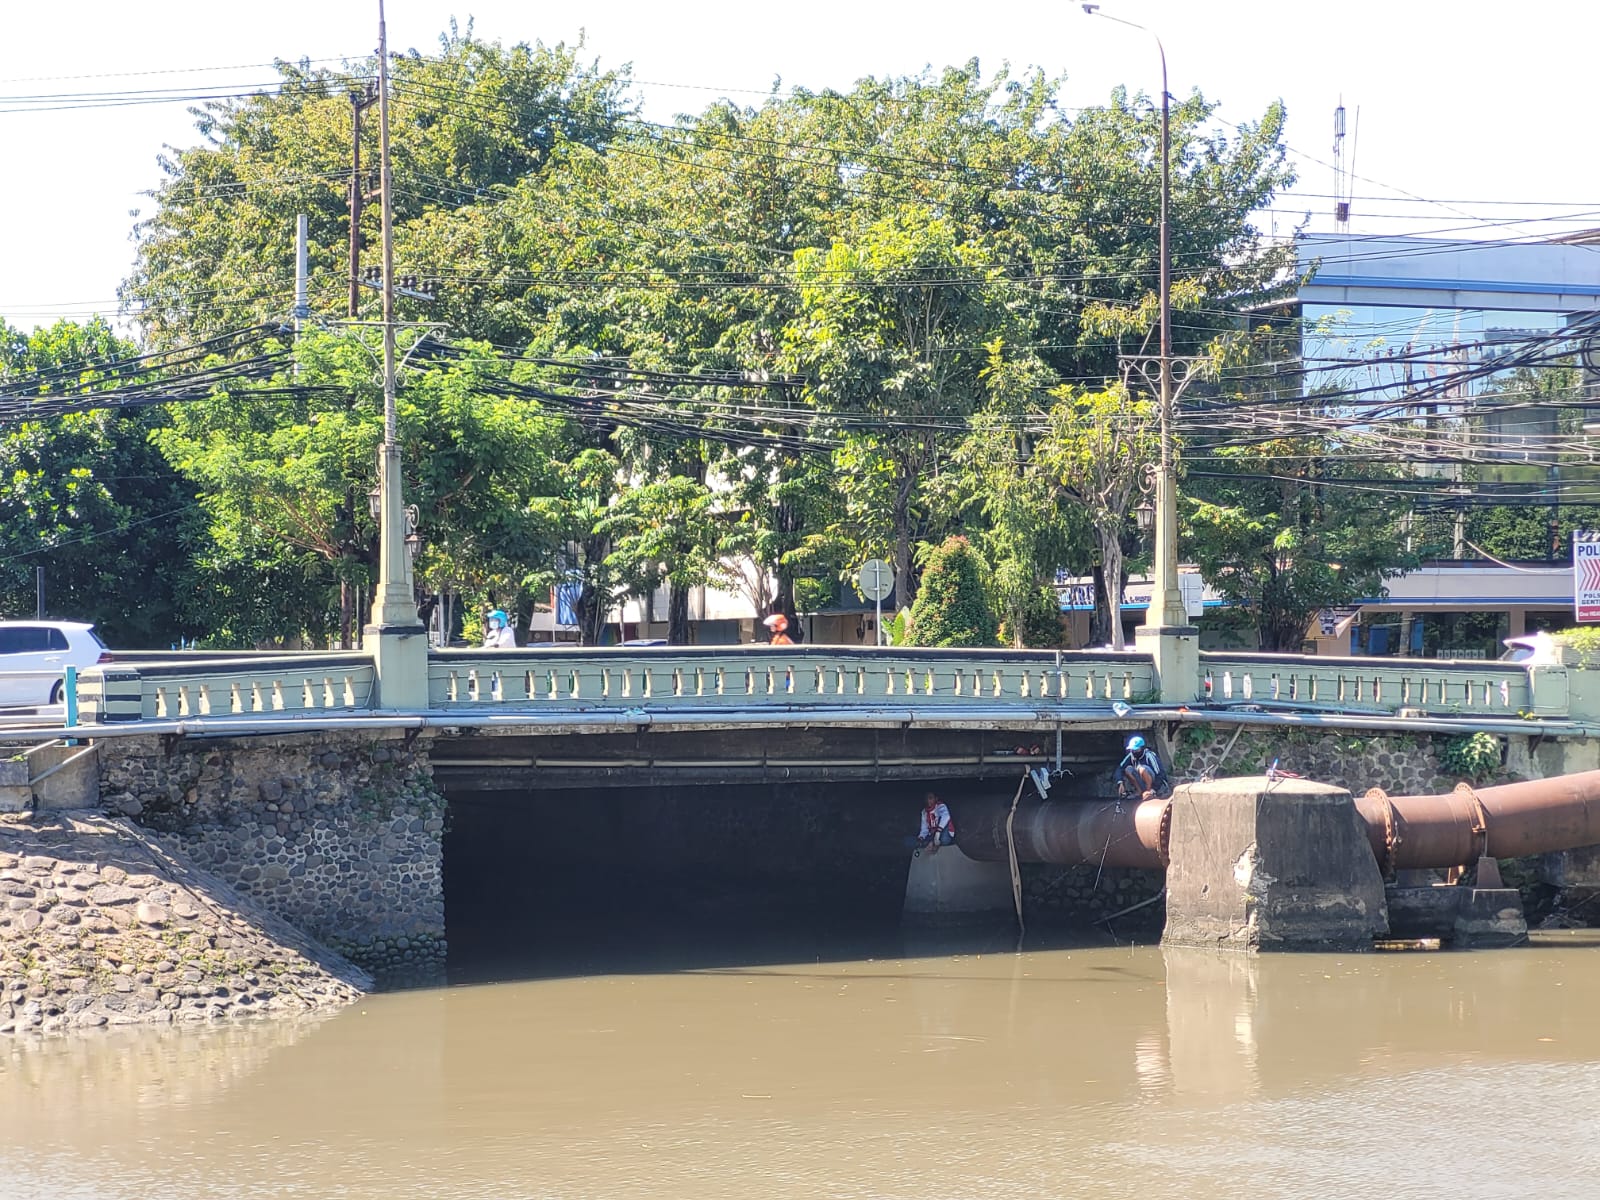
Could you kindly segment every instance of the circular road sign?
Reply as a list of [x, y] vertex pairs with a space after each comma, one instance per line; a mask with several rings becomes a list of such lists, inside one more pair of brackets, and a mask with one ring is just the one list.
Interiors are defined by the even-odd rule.
[[871, 559], [864, 563], [858, 573], [856, 582], [858, 590], [864, 598], [874, 601], [883, 600], [894, 588], [894, 573], [890, 565], [881, 560]]

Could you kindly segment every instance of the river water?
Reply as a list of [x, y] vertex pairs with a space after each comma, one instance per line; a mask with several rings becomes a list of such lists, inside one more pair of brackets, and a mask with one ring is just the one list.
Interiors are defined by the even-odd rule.
[[1590, 1197], [1600, 1192], [1600, 945], [1589, 934], [1553, 935], [1512, 951], [1245, 958], [1150, 947], [1047, 945], [1016, 953], [1001, 932], [892, 934], [848, 953], [795, 939], [695, 958], [681, 950], [586, 965], [597, 972], [386, 994], [322, 1021], [112, 1032], [0, 1046], [0, 1195], [9, 1200], [292, 1197], [806, 1197], [1342, 1197]]

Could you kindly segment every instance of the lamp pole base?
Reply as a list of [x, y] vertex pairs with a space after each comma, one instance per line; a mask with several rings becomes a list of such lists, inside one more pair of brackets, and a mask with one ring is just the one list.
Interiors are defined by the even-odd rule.
[[1197, 627], [1187, 625], [1171, 625], [1157, 626], [1141, 625], [1135, 631], [1135, 649], [1151, 656], [1154, 664], [1157, 698], [1162, 704], [1180, 704], [1192, 702], [1198, 698], [1201, 686]]
[[391, 710], [420, 711], [429, 707], [428, 640], [426, 628], [419, 621], [408, 625], [381, 626], [373, 625], [364, 626], [362, 645], [364, 651], [374, 657], [375, 681], [372, 707]]

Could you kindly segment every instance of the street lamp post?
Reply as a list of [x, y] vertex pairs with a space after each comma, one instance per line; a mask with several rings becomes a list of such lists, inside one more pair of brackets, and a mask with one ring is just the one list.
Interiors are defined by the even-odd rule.
[[1082, 3], [1083, 12], [1143, 31], [1155, 41], [1161, 65], [1159, 250], [1158, 293], [1159, 327], [1158, 387], [1159, 460], [1155, 482], [1155, 535], [1152, 596], [1137, 640], [1154, 654], [1162, 700], [1191, 698], [1198, 689], [1197, 633], [1190, 624], [1179, 586], [1176, 457], [1174, 435], [1174, 359], [1171, 340], [1170, 187], [1170, 103], [1166, 56], [1160, 37], [1150, 28], [1104, 12], [1097, 3]]
[[427, 644], [416, 606], [406, 545], [407, 526], [396, 412], [396, 338], [391, 169], [390, 165], [387, 42], [383, 0], [379, 0], [378, 97], [380, 132], [380, 196], [382, 223], [382, 309], [384, 426], [378, 464], [379, 576], [369, 624], [364, 630], [364, 647], [374, 655], [380, 706], [387, 708], [425, 707], [427, 702]]

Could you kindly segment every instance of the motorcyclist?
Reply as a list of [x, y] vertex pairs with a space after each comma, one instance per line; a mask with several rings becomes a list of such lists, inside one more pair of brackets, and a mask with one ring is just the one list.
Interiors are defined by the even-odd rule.
[[515, 632], [510, 628], [507, 612], [497, 609], [490, 612], [486, 620], [486, 630], [483, 649], [516, 648]]

